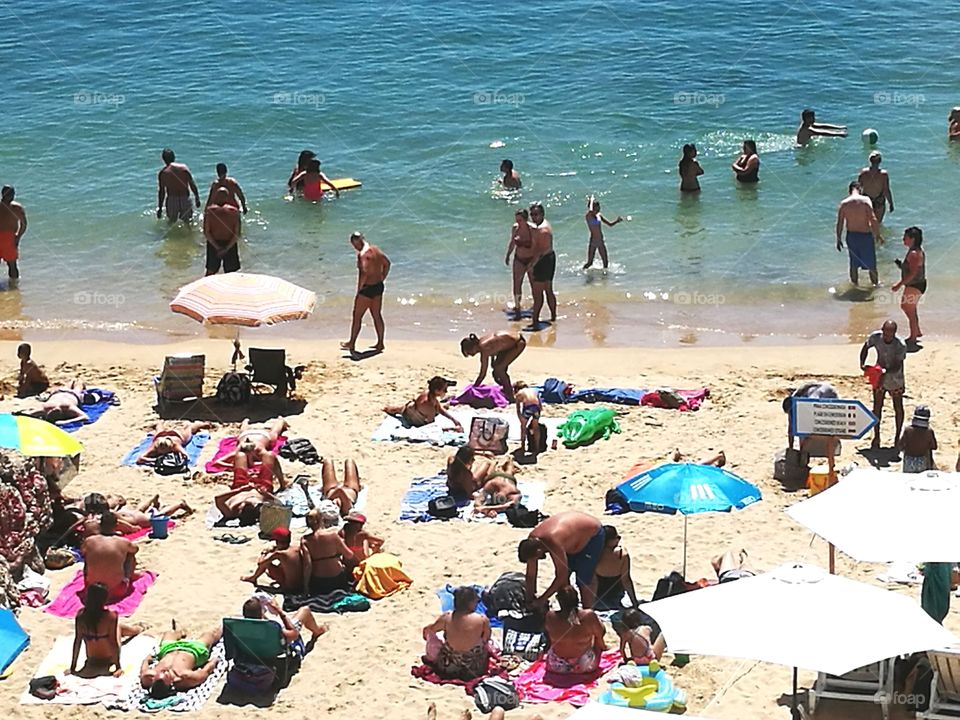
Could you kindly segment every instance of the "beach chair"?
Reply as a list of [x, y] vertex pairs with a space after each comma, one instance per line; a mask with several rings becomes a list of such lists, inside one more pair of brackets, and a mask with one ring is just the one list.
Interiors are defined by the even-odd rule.
[[832, 699], [875, 703], [880, 705], [883, 718], [887, 720], [894, 695], [894, 658], [890, 658], [857, 669], [841, 676], [830, 675], [820, 672], [808, 698], [811, 715], [815, 713], [817, 705], [822, 699]]
[[[930, 702], [927, 710], [916, 715], [917, 718], [928, 719], [935, 719], [960, 718], [960, 649], [930, 651], [927, 653], [933, 673], [930, 691]], [[919, 688], [916, 692], [923, 692], [923, 688]]]
[[253, 668], [268, 668], [274, 673], [273, 690], [285, 687], [299, 667], [300, 657], [294, 650], [293, 646], [285, 642], [279, 623], [268, 620], [241, 618], [223, 618], [223, 636], [226, 659], [234, 662], [231, 672], [243, 669], [248, 672]]
[[296, 377], [297, 373], [286, 364], [285, 349], [276, 349], [248, 348], [249, 362], [245, 369], [251, 374], [251, 381], [255, 384], [274, 386], [273, 394], [286, 397], [288, 393], [296, 388]]
[[178, 354], [165, 357], [163, 369], [160, 375], [154, 377], [154, 384], [157, 395], [157, 404], [161, 414], [172, 403], [181, 403], [201, 399], [203, 395], [203, 384], [205, 368], [205, 355]]

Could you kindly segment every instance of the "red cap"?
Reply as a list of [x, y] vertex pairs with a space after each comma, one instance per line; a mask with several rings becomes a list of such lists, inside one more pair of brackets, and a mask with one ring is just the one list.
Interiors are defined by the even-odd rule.
[[361, 524], [365, 524], [367, 520], [364, 514], [358, 513], [349, 513], [344, 519], [348, 522], [353, 522]]
[[277, 527], [272, 530], [270, 535], [272, 540], [276, 542], [283, 540], [289, 540], [291, 536], [290, 530], [286, 528], [282, 527]]

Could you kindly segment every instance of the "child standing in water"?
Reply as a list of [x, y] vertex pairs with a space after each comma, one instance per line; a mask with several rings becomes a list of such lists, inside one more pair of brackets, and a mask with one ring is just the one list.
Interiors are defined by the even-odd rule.
[[596, 253], [599, 252], [604, 270], [608, 269], [608, 256], [603, 235], [602, 224], [612, 227], [624, 220], [620, 215], [613, 221], [608, 220], [600, 214], [600, 204], [594, 196], [590, 196], [585, 219], [589, 232], [588, 251], [587, 261], [582, 269], [587, 269], [592, 266]]

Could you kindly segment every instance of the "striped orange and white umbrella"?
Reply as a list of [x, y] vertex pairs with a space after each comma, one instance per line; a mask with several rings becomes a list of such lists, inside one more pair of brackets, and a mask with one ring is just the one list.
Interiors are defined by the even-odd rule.
[[316, 293], [279, 278], [257, 274], [233, 272], [203, 277], [182, 287], [170, 305], [172, 311], [184, 314], [202, 323], [247, 326], [271, 325], [281, 322], [304, 319], [312, 313], [316, 303]]

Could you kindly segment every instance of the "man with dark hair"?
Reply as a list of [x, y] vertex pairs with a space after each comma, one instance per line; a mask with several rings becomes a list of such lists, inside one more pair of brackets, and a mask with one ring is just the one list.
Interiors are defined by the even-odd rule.
[[873, 286], [878, 286], [878, 279], [876, 255], [876, 243], [882, 243], [879, 224], [870, 199], [862, 194], [862, 188], [859, 182], [855, 181], [848, 185], [848, 195], [838, 206], [836, 229], [836, 247], [838, 252], [842, 252], [843, 247], [842, 236], [845, 225], [849, 259], [849, 273], [851, 282], [857, 287], [859, 279], [859, 268], [867, 269]]
[[349, 241], [357, 253], [358, 287], [353, 306], [350, 336], [349, 341], [341, 343], [341, 348], [349, 351], [352, 357], [356, 354], [355, 345], [360, 332], [364, 315], [369, 311], [372, 317], [377, 337], [377, 342], [373, 349], [381, 353], [384, 349], [384, 322], [382, 314], [382, 304], [384, 289], [384, 284], [391, 267], [390, 261], [380, 248], [367, 242], [363, 234], [359, 232], [352, 232]]
[[552, 226], [545, 218], [545, 212], [542, 203], [532, 203], [529, 209], [531, 232], [534, 244], [534, 255], [530, 264], [531, 270], [531, 286], [534, 299], [531, 325], [525, 330], [536, 331], [541, 330], [540, 315], [545, 301], [550, 311], [550, 322], [555, 324], [557, 317], [556, 297], [553, 287], [557, 259], [553, 244]]
[[0, 192], [0, 259], [8, 264], [8, 275], [11, 280], [19, 279], [19, 271], [17, 262], [19, 257], [19, 244], [27, 229], [27, 218], [25, 210], [21, 204], [15, 201], [15, 189], [11, 186], [3, 186]]
[[200, 201], [198, 189], [187, 165], [175, 161], [175, 153], [169, 148], [165, 148], [162, 152], [162, 159], [165, 166], [158, 172], [158, 197], [156, 217], [161, 218], [165, 206], [168, 221], [172, 223], [181, 220], [189, 223], [194, 212], [190, 202], [190, 193], [193, 193], [196, 208], [200, 209]]
[[894, 211], [893, 199], [888, 172], [880, 168], [882, 157], [879, 151], [874, 150], [869, 155], [869, 166], [862, 169], [858, 177], [858, 181], [862, 186], [864, 194], [870, 198], [879, 224], [883, 221], [888, 203], [890, 212]]
[[256, 585], [257, 581], [264, 573], [277, 584], [277, 588], [281, 592], [297, 593], [302, 590], [303, 583], [302, 572], [302, 548], [298, 545], [291, 548], [291, 534], [289, 530], [283, 527], [277, 527], [271, 533], [271, 538], [274, 542], [274, 546], [262, 552], [255, 571], [251, 574], [241, 578], [241, 580]]
[[213, 203], [206, 207], [203, 219], [203, 230], [206, 241], [206, 254], [205, 271], [208, 276], [217, 273], [222, 266], [225, 273], [240, 271], [241, 266], [238, 251], [241, 224], [239, 210], [232, 204], [229, 190], [225, 187], [219, 187], [213, 194]]
[[[290, 616], [271, 598], [255, 596], [246, 600], [241, 610], [243, 617], [249, 619], [265, 619], [276, 623], [281, 626], [282, 634], [286, 643], [295, 645], [299, 642], [301, 649], [300, 626], [310, 631], [313, 640], [327, 632], [328, 626], [319, 624], [308, 607], [302, 607]], [[270, 616], [265, 617], [264, 610], [269, 611]]]
[[173, 629], [164, 633], [160, 640], [159, 648], [155, 654], [144, 659], [140, 669], [140, 677], [141, 687], [148, 689], [151, 699], [162, 700], [178, 692], [193, 689], [205, 682], [219, 662], [220, 658], [211, 658], [211, 650], [222, 637], [222, 630], [220, 626], [200, 634], [196, 640], [186, 639], [186, 632], [177, 628], [175, 620], [172, 624]]
[[505, 173], [500, 180], [501, 185], [505, 188], [512, 189], [518, 189], [522, 187], [521, 177], [514, 167], [513, 161], [509, 159], [503, 159], [500, 165], [500, 172]]
[[803, 109], [801, 116], [801, 124], [797, 130], [796, 141], [798, 145], [805, 145], [814, 137], [820, 136], [827, 137], [847, 137], [847, 127], [825, 123], [817, 122], [814, 109]]
[[240, 208], [243, 214], [247, 214], [248, 210], [245, 196], [241, 187], [236, 179], [227, 175], [227, 168], [226, 164], [221, 162], [216, 165], [217, 180], [212, 181], [205, 206], [210, 206], [214, 201], [215, 194], [221, 187], [228, 191], [230, 198], [229, 203], [235, 207]]
[[[602, 523], [588, 514], [577, 511], [566, 511], [554, 515], [544, 520], [532, 530], [528, 537], [520, 542], [518, 548], [518, 559], [526, 565], [526, 597], [530, 604], [545, 606], [550, 598], [562, 587], [568, 584], [571, 573], [575, 573], [577, 584], [581, 591], [585, 608], [592, 608], [594, 597], [592, 586], [596, 568], [603, 550], [605, 539]], [[547, 589], [538, 597], [536, 593], [539, 561], [550, 556], [555, 568], [555, 578]]]
[[126, 538], [115, 535], [117, 523], [116, 516], [108, 510], [101, 514], [99, 521], [101, 534], [88, 537], [82, 542], [81, 551], [84, 557], [84, 584], [86, 588], [97, 582], [103, 583], [108, 589], [108, 602], [117, 602], [129, 594], [134, 576], [138, 546]]

